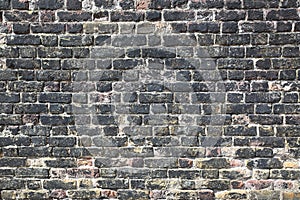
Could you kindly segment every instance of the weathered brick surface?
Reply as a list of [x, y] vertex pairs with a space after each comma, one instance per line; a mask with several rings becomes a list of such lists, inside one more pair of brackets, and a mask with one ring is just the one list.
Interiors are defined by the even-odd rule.
[[11, 199], [192, 199], [208, 200], [219, 199], [263, 199], [285, 200], [300, 199], [299, 181], [300, 177], [300, 94], [300, 0], [0, 0], [0, 199]]

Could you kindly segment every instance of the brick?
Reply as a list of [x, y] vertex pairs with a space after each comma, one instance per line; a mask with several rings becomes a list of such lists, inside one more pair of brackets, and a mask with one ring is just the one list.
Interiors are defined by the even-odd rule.
[[171, 1], [169, 0], [160, 0], [156, 1], [151, 1], [150, 5], [149, 6], [150, 9], [155, 9], [159, 10], [171, 8]]
[[198, 9], [201, 8], [222, 8], [224, 5], [224, 1], [222, 0], [211, 0], [204, 2], [200, 2], [194, 1], [190, 4], [190, 8]]
[[49, 176], [49, 170], [44, 168], [20, 168], [16, 171], [16, 175], [17, 177], [28, 178], [48, 178]]
[[112, 37], [112, 45], [117, 47], [138, 46], [142, 46], [146, 45], [146, 37], [141, 35], [131, 36], [133, 35], [121, 35], [123, 36], [118, 36]]
[[31, 25], [31, 29], [33, 33], [52, 33], [56, 34], [60, 33], [64, 33], [65, 29], [65, 25], [63, 24], [53, 24], [37, 25], [33, 25], [35, 24]]
[[267, 14], [266, 19], [269, 20], [299, 20], [299, 16], [297, 10], [295, 9], [281, 9], [279, 10], [270, 10]]
[[248, 9], [252, 9], [267, 8], [277, 8], [279, 3], [278, 1], [261, 1], [249, 0], [245, 0], [244, 3], [244, 8]]
[[12, 36], [7, 38], [7, 44], [10, 45], [37, 45], [41, 44], [41, 41], [40, 36], [32, 35], [25, 35], [27, 36], [19, 35], [15, 35], [17, 36]]
[[193, 35], [181, 36], [179, 40], [178, 37], [179, 36], [174, 36], [171, 35], [167, 36], [163, 36], [164, 46], [170, 47], [179, 46], [196, 46], [197, 42], [196, 37]]
[[148, 11], [147, 10], [145, 19], [149, 21], [160, 21], [161, 19], [161, 12], [157, 11]]
[[65, 181], [59, 180], [46, 180], [42, 183], [44, 184], [44, 188], [47, 189], [76, 189], [76, 181], [66, 180]]
[[1, 1], [0, 5], [0, 9], [6, 10], [10, 9], [10, 0], [4, 0], [2, 1]]
[[244, 20], [246, 15], [246, 13], [242, 11], [235, 11], [227, 10], [229, 11], [224, 10], [223, 11], [217, 12], [216, 15], [216, 20], [227, 21], [235, 21]]
[[124, 12], [114, 11], [111, 14], [111, 21], [114, 22], [124, 22], [131, 21], [136, 22], [143, 21], [144, 19], [144, 13], [140, 12], [122, 11]]
[[59, 103], [70, 103], [71, 101], [71, 94], [57, 93], [41, 93], [39, 96], [39, 101], [42, 102]]
[[132, 0], [124, 0], [120, 2], [120, 5], [123, 10], [125, 10], [134, 9], [135, 7], [134, 8], [135, 2]]
[[260, 159], [256, 159], [251, 161], [247, 163], [247, 167], [251, 169], [253, 168], [264, 169], [279, 169], [283, 167], [282, 162], [277, 158], [270, 158], [272, 159], [266, 158], [262, 158]]
[[74, 22], [87, 21], [91, 21], [92, 19], [92, 13], [88, 12], [81, 11], [79, 12], [69, 12], [61, 11], [57, 13], [57, 15], [59, 19], [59, 21], [64, 22]]
[[[1, 158], [0, 161], [1, 166], [4, 167], [25, 167], [26, 162], [26, 158]], [[7, 186], [3, 183], [2, 182], [2, 186], [1, 189], [5, 189], [5, 187], [10, 187], [12, 187], [7, 184]], [[8, 189], [10, 188], [6, 188]]]
[[49, 48], [40, 48], [38, 49], [38, 53], [39, 57], [46, 58], [68, 58], [72, 57], [72, 50], [67, 48], [61, 48], [51, 47]]
[[20, 22], [28, 21], [29, 22], [37, 22], [38, 20], [38, 12], [34, 12], [30, 13], [26, 11], [8, 11], [4, 13], [4, 16], [7, 21]]
[[166, 11], [163, 16], [166, 22], [167, 21], [179, 21], [194, 20], [195, 18], [195, 13], [191, 11], [185, 12], [187, 11]]
[[156, 58], [172, 58], [176, 57], [176, 55], [173, 49], [165, 49], [163, 48], [159, 49], [149, 48], [145, 48], [147, 49], [143, 49], [142, 53], [142, 57], [145, 58], [145, 57]]
[[81, 10], [82, 8], [82, 2], [79, 0], [68, 0], [67, 3], [67, 9], [70, 10]]
[[6, 190], [6, 189], [10, 190], [23, 189], [25, 188], [25, 182], [24, 180], [16, 179], [10, 179], [12, 180], [6, 179], [1, 179], [0, 182], [0, 187], [2, 190]]
[[24, 24], [15, 24], [13, 25], [13, 29], [14, 33], [19, 34], [28, 34], [30, 31], [30, 25], [26, 23], [22, 23]]

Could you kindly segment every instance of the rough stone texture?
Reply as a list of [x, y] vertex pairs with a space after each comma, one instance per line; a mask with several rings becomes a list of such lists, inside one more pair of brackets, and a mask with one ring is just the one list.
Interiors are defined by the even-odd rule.
[[9, 199], [182, 199], [209, 200], [248, 199], [285, 200], [300, 199], [299, 181], [300, 177], [300, 97], [300, 19], [300, 0], [0, 0], [0, 199]]

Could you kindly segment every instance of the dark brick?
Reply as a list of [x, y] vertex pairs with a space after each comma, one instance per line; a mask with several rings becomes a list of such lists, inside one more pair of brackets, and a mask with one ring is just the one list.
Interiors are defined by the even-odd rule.
[[122, 9], [125, 10], [134, 9], [135, 7], [134, 8], [135, 2], [134, 0], [121, 0], [123, 1], [119, 1], [121, 2], [119, 3]]
[[59, 147], [73, 147], [76, 143], [76, 138], [72, 137], [50, 137], [48, 140], [48, 142], [50, 146]]
[[64, 36], [60, 38], [60, 45], [63, 46], [73, 46], [71, 47], [76, 46], [88, 46], [93, 44], [93, 37], [91, 36]]
[[41, 41], [40, 36], [32, 35], [17, 35], [13, 36], [7, 37], [7, 44], [10, 45], [37, 45], [41, 44]]
[[15, 179], [0, 179], [0, 186], [1, 190], [10, 190], [25, 189], [25, 182], [26, 184], [25, 180]]
[[113, 1], [111, 0], [95, 0], [95, 4], [96, 6], [101, 8], [106, 9], [113, 8], [111, 7], [115, 5]]
[[18, 23], [13, 25], [13, 29], [14, 33], [19, 34], [28, 34], [30, 31], [30, 25], [26, 23], [20, 24], [22, 23]]
[[51, 10], [55, 10], [63, 7], [64, 3], [64, 1], [62, 0], [40, 0], [38, 3], [38, 7], [41, 9]]
[[275, 103], [280, 101], [281, 97], [282, 96], [278, 93], [262, 93], [259, 92], [255, 93], [250, 93], [246, 94], [246, 100], [245, 98], [246, 103]]
[[248, 9], [252, 9], [269, 8], [277, 8], [279, 5], [279, 1], [275, 0], [268, 1], [264, 1], [248, 0], [244, 0], [244, 8]]
[[138, 12], [122, 11], [124, 12], [114, 11], [111, 14], [111, 21], [114, 22], [122, 22], [131, 21], [136, 22], [143, 21], [144, 19], [144, 13]]
[[165, 21], [179, 21], [194, 20], [195, 18], [195, 13], [192, 11], [187, 11], [189, 12], [183, 11], [165, 11], [163, 16], [164, 16]]
[[71, 94], [59, 93], [41, 93], [39, 96], [39, 101], [42, 102], [59, 103], [70, 103], [71, 101]]
[[4, 16], [7, 21], [20, 22], [26, 22], [24, 21], [33, 22], [37, 22], [39, 17], [38, 12], [34, 12], [30, 13], [27, 11], [8, 11], [4, 13]]
[[236, 22], [223, 22], [222, 25], [222, 32], [225, 33], [236, 33], [238, 30], [238, 23]]
[[46, 58], [68, 58], [72, 57], [72, 50], [67, 48], [59, 48], [51, 47], [49, 48], [40, 48], [38, 49], [38, 53], [39, 57]]
[[6, 10], [10, 9], [10, 0], [2, 0], [0, 3], [0, 9], [2, 10]]
[[216, 20], [227, 21], [235, 21], [244, 20], [246, 15], [246, 13], [242, 11], [236, 11], [226, 10], [222, 10], [224, 11], [217, 12], [216, 15]]
[[67, 9], [70, 10], [81, 10], [82, 8], [82, 1], [80, 0], [67, 0]]
[[236, 126], [229, 126], [227, 127], [226, 127], [224, 131], [224, 135], [229, 136], [256, 136], [257, 134], [256, 127], [253, 126], [253, 127]]
[[65, 25], [63, 24], [53, 24], [37, 25], [33, 24], [32, 26], [31, 24], [31, 29], [33, 33], [53, 33], [55, 34], [60, 33], [64, 33], [65, 27]]
[[190, 5], [190, 8], [194, 9], [205, 8], [222, 8], [224, 5], [224, 1], [222, 0], [208, 0], [204, 2], [192, 1]]
[[142, 57], [159, 58], [172, 58], [176, 57], [176, 55], [173, 50], [171, 51], [170, 51], [167, 49], [160, 49], [150, 48], [146, 48], [148, 49], [143, 49], [142, 53]]
[[277, 158], [270, 158], [272, 159], [266, 158], [262, 158], [260, 159], [256, 159], [251, 161], [247, 163], [247, 167], [251, 169], [255, 168], [262, 169], [279, 169], [283, 167], [283, 165], [281, 161]]
[[92, 19], [92, 13], [88, 12], [81, 11], [79, 12], [69, 12], [61, 11], [57, 13], [57, 15], [59, 19], [59, 21], [64, 22], [76, 22], [87, 21], [91, 21]]
[[24, 10], [28, 10], [29, 8], [29, 3], [28, 1], [16, 0], [12, 0], [12, 8], [15, 9]]
[[45, 189], [66, 189], [64, 190], [76, 189], [76, 181], [70, 181], [54, 180], [45, 180], [43, 183]]
[[[26, 162], [26, 158], [1, 158], [0, 161], [0, 166], [5, 167], [25, 167]], [[2, 188], [0, 189], [4, 189], [6, 188]], [[4, 187], [3, 185], [2, 187]]]
[[267, 13], [266, 19], [269, 20], [279, 20], [277, 21], [284, 20], [299, 20], [299, 17], [297, 9], [281, 9], [279, 10], [272, 10]]
[[161, 12], [157, 11], [147, 11], [146, 14], [146, 20], [151, 21], [160, 21], [161, 19]]
[[81, 24], [67, 24], [67, 28], [66, 26], [67, 32], [72, 33], [82, 33], [83, 31], [83, 25]]

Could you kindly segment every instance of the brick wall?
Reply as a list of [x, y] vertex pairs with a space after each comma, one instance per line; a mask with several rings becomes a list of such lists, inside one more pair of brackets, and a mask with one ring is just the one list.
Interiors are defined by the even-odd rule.
[[300, 199], [299, 183], [300, 173], [300, 102], [299, 98], [300, 60], [299, 56], [300, 26], [299, 0], [0, 0], [0, 190], [2, 199], [189, 199], [252, 199]]

